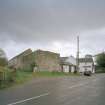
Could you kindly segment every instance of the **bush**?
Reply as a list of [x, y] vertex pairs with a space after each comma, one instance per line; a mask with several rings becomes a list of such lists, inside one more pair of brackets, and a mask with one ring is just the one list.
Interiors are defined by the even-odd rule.
[[96, 69], [96, 73], [105, 73], [105, 67], [103, 67], [97, 66]]
[[102, 53], [96, 57], [96, 62], [99, 67], [104, 67], [105, 69], [105, 53]]
[[5, 53], [0, 47], [0, 66], [4, 66], [3, 67], [7, 65], [8, 63], [8, 61]]
[[10, 84], [9, 83], [13, 81], [14, 73], [14, 71], [9, 69], [6, 67], [0, 67], [0, 75], [1, 73], [0, 78], [0, 88], [2, 87], [6, 87]]
[[0, 58], [0, 66], [6, 66], [8, 63], [6, 58]]

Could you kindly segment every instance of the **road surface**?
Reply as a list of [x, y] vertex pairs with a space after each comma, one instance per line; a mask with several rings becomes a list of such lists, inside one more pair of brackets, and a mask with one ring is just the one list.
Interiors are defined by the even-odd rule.
[[0, 105], [105, 105], [105, 74], [99, 74], [97, 75], [93, 75], [92, 77], [78, 76], [65, 77], [49, 78], [37, 78], [29, 82], [19, 86], [17, 86], [3, 90], [0, 90]]

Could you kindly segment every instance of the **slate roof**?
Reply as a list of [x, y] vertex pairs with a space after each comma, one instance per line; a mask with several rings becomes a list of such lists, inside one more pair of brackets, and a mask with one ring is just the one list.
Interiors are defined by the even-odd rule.
[[28, 49], [26, 50], [12, 58], [13, 59], [8, 60], [10, 61], [16, 58], [22, 56], [20, 55], [24, 56], [29, 54], [33, 52], [32, 51], [31, 49]]
[[69, 57], [61, 57], [60, 60], [60, 64], [70, 65], [74, 65], [72, 63], [68, 61]]
[[61, 57], [60, 60], [61, 62], [65, 62], [68, 58], [69, 57]]
[[39, 49], [33, 52], [38, 52], [42, 53], [40, 52], [48, 54], [50, 54], [48, 53], [53, 54], [59, 55], [61, 54], [49, 51], [41, 50]]
[[81, 58], [80, 57], [79, 62], [93, 62], [93, 59], [91, 58]]

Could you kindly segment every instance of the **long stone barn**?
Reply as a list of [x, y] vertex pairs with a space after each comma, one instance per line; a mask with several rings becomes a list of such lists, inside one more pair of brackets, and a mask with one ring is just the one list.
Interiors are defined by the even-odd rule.
[[27, 56], [31, 54], [32, 54], [32, 50], [30, 49], [28, 49], [18, 55], [14, 57], [10, 60], [9, 59], [8, 65], [9, 67], [17, 70], [17, 69], [20, 70], [18, 69], [23, 69], [25, 65], [26, 62], [28, 62], [24, 60], [25, 58], [25, 56]]
[[60, 62], [60, 54], [54, 53], [54, 52], [39, 50], [33, 52], [31, 51], [33, 50], [29, 49], [27, 50], [15, 57], [10, 60], [8, 66], [9, 64], [9, 67], [13, 68], [19, 70], [17, 69], [28, 71], [26, 70], [37, 71], [61, 71]]

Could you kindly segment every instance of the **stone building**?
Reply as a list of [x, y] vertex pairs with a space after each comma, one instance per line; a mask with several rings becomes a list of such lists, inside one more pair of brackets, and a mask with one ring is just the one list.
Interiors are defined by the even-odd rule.
[[30, 49], [28, 49], [18, 55], [14, 57], [10, 60], [9, 59], [8, 65], [10, 68], [19, 69], [23, 69], [25, 61], [26, 62], [28, 62], [23, 59], [28, 55], [32, 53], [32, 50]]
[[33, 51], [32, 53], [31, 53], [27, 55], [23, 56], [23, 61], [22, 59], [23, 64], [22, 65], [22, 69], [25, 71], [33, 71], [33, 69], [35, 65], [35, 59]]
[[45, 51], [39, 50], [33, 52], [31, 51], [33, 50], [29, 49], [27, 50], [15, 57], [10, 60], [8, 65], [10, 65], [8, 66], [16, 69], [29, 70], [34, 70], [32, 69], [36, 68], [36, 71], [60, 71], [60, 54], [54, 53], [49, 51]]
[[34, 52], [35, 60], [35, 64], [37, 67], [39, 71], [60, 71], [60, 54], [54, 53], [55, 52], [46, 51], [38, 50]]

